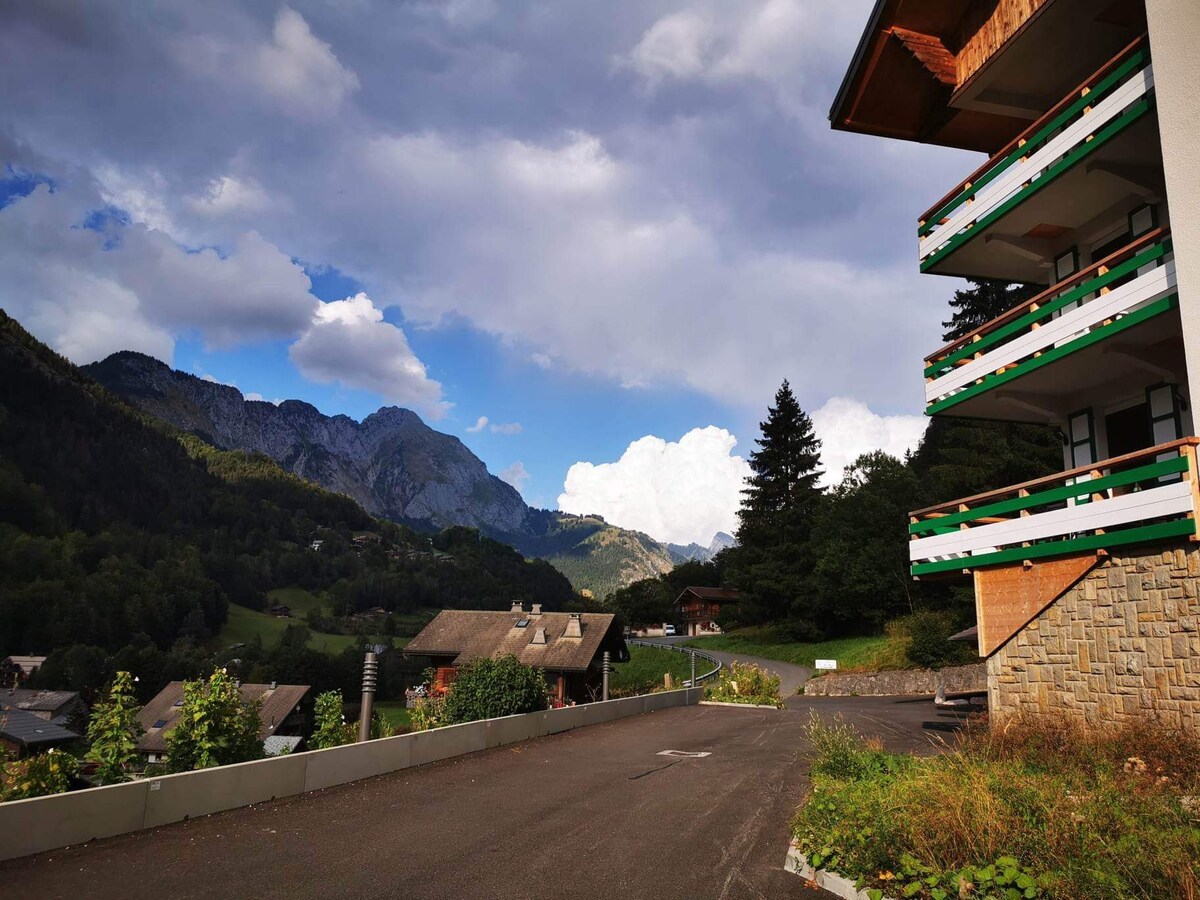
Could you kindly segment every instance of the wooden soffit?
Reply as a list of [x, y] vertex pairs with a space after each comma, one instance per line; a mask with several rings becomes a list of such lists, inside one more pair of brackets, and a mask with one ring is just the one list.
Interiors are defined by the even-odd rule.
[[1093, 552], [1070, 557], [1039, 562], [1031, 566], [1018, 563], [975, 570], [974, 577], [978, 630], [979, 653], [983, 657], [990, 656], [1046, 608], [1082, 579], [1101, 559]]

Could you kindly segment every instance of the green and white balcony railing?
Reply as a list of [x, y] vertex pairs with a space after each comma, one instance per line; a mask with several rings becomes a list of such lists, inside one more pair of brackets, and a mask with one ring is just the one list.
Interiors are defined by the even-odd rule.
[[1133, 124], [1153, 107], [1153, 76], [1147, 44], [1144, 37], [1130, 45], [990, 160], [924, 215], [918, 225], [920, 268], [927, 271], [971, 238], [1061, 175]]
[[1037, 480], [912, 513], [909, 526], [911, 570], [914, 577], [1107, 549], [1123, 545], [1197, 536], [1196, 517], [1200, 502], [1196, 449], [1200, 439], [1190, 437]]
[[937, 414], [982, 393], [987, 392], [1172, 309], [1178, 305], [1174, 257], [1168, 230], [1158, 228], [939, 350], [925, 360], [927, 414]]

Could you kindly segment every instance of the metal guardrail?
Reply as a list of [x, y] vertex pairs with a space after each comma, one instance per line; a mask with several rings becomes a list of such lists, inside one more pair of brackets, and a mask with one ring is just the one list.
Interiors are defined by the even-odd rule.
[[[699, 684], [716, 676], [723, 667], [722, 662], [710, 654], [698, 649], [671, 643], [661, 643], [653, 641], [634, 639], [626, 639], [626, 644], [663, 649], [688, 654], [712, 663], [715, 667], [705, 674], [696, 676], [695, 683]], [[687, 687], [693, 686], [690, 678], [683, 683]]]

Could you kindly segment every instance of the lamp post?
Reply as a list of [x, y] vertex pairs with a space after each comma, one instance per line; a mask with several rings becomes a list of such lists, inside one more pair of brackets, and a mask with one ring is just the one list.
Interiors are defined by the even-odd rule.
[[602, 658], [602, 700], [606, 702], [609, 698], [609, 687], [611, 664], [611, 655], [609, 651], [604, 651]]
[[691, 678], [690, 687], [696, 687], [696, 653], [693, 648], [690, 655], [691, 657]]
[[374, 651], [368, 651], [365, 655], [363, 673], [361, 706], [358, 737], [358, 742], [370, 741], [371, 724], [373, 713], [373, 701], [376, 690], [378, 673], [378, 657]]

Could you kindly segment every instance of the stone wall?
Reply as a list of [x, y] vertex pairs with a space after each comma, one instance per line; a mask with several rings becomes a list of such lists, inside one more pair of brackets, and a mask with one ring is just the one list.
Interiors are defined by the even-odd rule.
[[1200, 546], [1182, 541], [1166, 549], [1134, 548], [1132, 553], [1109, 557], [1041, 613], [987, 660], [989, 703], [993, 718], [1002, 720], [1014, 715], [1048, 713], [1096, 725], [1152, 720], [1200, 732], [1200, 604]]
[[873, 696], [934, 695], [941, 686], [949, 694], [968, 692], [983, 692], [987, 687], [987, 676], [984, 663], [933, 670], [924, 669], [910, 670], [896, 670], [866, 673], [830, 673], [808, 680], [804, 687], [804, 694], [811, 696]]

